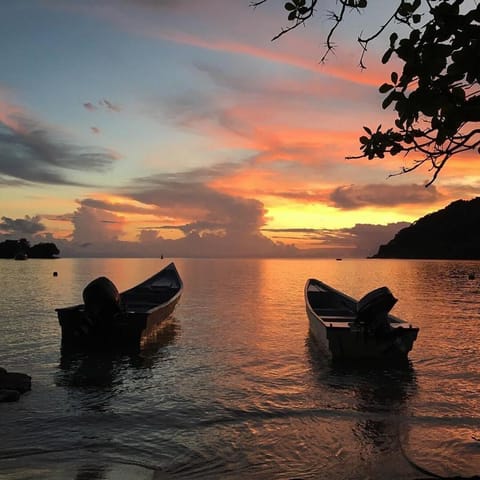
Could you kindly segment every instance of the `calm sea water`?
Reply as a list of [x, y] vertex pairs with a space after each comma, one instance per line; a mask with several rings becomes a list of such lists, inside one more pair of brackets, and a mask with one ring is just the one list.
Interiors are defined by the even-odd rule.
[[[140, 354], [67, 356], [60, 352], [60, 331], [54, 308], [80, 302], [83, 287], [96, 276], [107, 275], [122, 291], [164, 267], [170, 260], [148, 259], [34, 259], [23, 262], [0, 260], [0, 366], [32, 375], [32, 390], [15, 403], [0, 404], [0, 479], [74, 479], [81, 480], [140, 479], [403, 479], [430, 478], [428, 474], [470, 477], [480, 473], [480, 262], [361, 260], [240, 260], [180, 259], [174, 260], [185, 284], [184, 294], [171, 320], [164, 326], [156, 342], [145, 347]], [[322, 357], [309, 337], [302, 290], [308, 277], [317, 277], [357, 298], [375, 287], [387, 285], [399, 300], [393, 313], [421, 327], [407, 368], [367, 367], [359, 365], [334, 366]]]

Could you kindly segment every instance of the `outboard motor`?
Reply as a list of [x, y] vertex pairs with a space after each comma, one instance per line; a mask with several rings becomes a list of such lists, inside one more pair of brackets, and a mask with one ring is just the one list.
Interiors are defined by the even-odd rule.
[[388, 318], [388, 314], [395, 304], [397, 300], [387, 287], [380, 287], [368, 293], [357, 302], [357, 317], [356, 321], [363, 324], [369, 332], [377, 334], [388, 332], [390, 329]]
[[102, 327], [106, 327], [112, 324], [115, 318], [121, 311], [121, 300], [120, 295], [115, 285], [107, 277], [99, 277], [88, 284], [83, 291], [83, 298], [85, 306], [85, 310], [87, 315], [93, 322], [95, 326]]

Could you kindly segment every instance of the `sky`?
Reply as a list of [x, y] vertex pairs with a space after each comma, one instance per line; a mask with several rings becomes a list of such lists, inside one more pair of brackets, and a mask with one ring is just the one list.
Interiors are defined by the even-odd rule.
[[24, 0], [2, 3], [0, 21], [2, 47], [0, 81], [0, 240], [26, 238], [32, 243], [55, 242], [63, 256], [98, 257], [209, 257], [214, 256], [271, 257], [365, 257], [373, 254], [396, 233], [419, 218], [458, 199], [476, 197], [480, 179], [469, 156], [451, 160], [432, 187], [423, 186], [432, 177], [427, 168], [405, 175], [395, 175], [409, 159], [347, 160], [348, 155], [358, 155], [362, 127], [391, 124], [392, 112], [382, 110], [378, 86], [388, 79], [395, 66], [379, 62], [386, 45], [378, 40], [366, 54], [367, 71], [358, 67], [361, 51], [356, 39], [360, 32], [371, 32], [387, 18], [389, 2], [371, 1], [368, 13], [350, 15], [337, 32], [335, 52], [320, 64], [325, 38], [331, 25], [327, 12], [335, 7], [335, 1], [326, 0], [310, 23], [272, 42], [272, 38], [288, 24], [281, 0], [271, 0], [254, 9], [247, 0]]

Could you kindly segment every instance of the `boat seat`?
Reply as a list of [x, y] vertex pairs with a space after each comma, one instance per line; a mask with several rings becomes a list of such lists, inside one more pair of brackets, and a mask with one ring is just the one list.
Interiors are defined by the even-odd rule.
[[350, 322], [355, 321], [356, 317], [351, 315], [346, 316], [342, 315], [336, 315], [328, 316], [322, 315], [321, 319], [327, 322]]
[[328, 316], [341, 317], [351, 317], [355, 318], [355, 316], [352, 312], [352, 311], [346, 309], [332, 308], [325, 307], [323, 308], [314, 308], [314, 312], [318, 315], [322, 317]]
[[172, 281], [168, 283], [158, 284], [153, 284], [146, 288], [150, 291], [168, 290], [179, 286]]

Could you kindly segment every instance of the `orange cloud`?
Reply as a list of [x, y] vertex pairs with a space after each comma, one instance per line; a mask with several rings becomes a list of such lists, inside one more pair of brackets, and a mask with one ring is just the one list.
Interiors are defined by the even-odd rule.
[[291, 54], [266, 49], [243, 43], [230, 41], [222, 39], [209, 40], [201, 37], [181, 32], [172, 31], [166, 32], [165, 31], [157, 32], [150, 31], [149, 35], [180, 44], [182, 44], [215, 51], [245, 55], [270, 61], [301, 69], [318, 73], [357, 84], [373, 86], [379, 86], [385, 79], [385, 75], [380, 75], [373, 70], [361, 71], [352, 71], [352, 66], [345, 68], [328, 65], [320, 65], [316, 63], [310, 58], [301, 58], [301, 51]]

